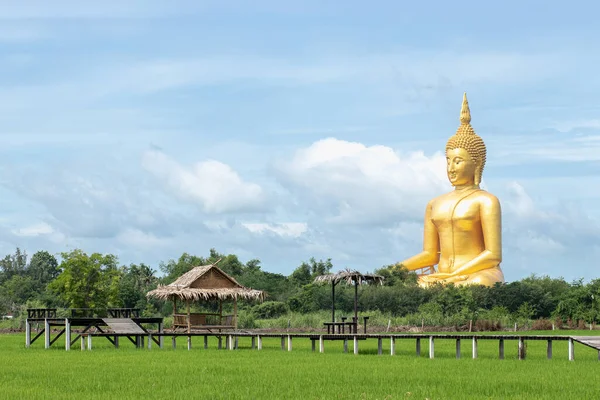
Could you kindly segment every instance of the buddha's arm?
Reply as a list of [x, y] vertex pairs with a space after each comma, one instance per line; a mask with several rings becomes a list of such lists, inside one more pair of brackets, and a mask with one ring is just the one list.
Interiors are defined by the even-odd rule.
[[409, 270], [414, 270], [435, 265], [439, 262], [439, 235], [436, 227], [431, 219], [432, 200], [427, 205], [425, 213], [424, 229], [423, 250], [422, 252], [399, 263], [396, 265], [402, 265]]
[[484, 240], [485, 250], [469, 261], [452, 272], [451, 276], [469, 275], [499, 265], [502, 260], [501, 233], [501, 208], [498, 199], [493, 196], [482, 198], [480, 205], [480, 216], [482, 227], [482, 232]]

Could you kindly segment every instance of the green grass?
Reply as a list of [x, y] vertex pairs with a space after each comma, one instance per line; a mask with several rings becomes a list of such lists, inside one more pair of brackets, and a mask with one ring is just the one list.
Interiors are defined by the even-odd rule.
[[[132, 344], [121, 339], [121, 349], [115, 349], [104, 339], [95, 337], [92, 351], [80, 351], [77, 344], [70, 353], [65, 351], [62, 337], [50, 350], [43, 349], [43, 340], [39, 340], [29, 349], [24, 349], [24, 334], [0, 334], [0, 398], [13, 399], [141, 399], [426, 399], [567, 399], [597, 399], [600, 389], [598, 352], [576, 343], [574, 363], [567, 360], [567, 342], [554, 342], [554, 360], [546, 360], [546, 341], [527, 341], [527, 360], [517, 360], [517, 341], [505, 341], [505, 360], [498, 360], [498, 341], [479, 340], [479, 359], [471, 359], [471, 340], [463, 340], [461, 360], [455, 359], [455, 340], [436, 340], [435, 359], [428, 359], [427, 340], [422, 341], [422, 357], [415, 357], [415, 340], [396, 340], [396, 357], [389, 356], [389, 340], [384, 340], [384, 355], [377, 355], [377, 340], [359, 341], [360, 355], [353, 355], [350, 341], [348, 354], [343, 354], [343, 342], [325, 341], [325, 354], [312, 353], [309, 339], [294, 338], [292, 352], [281, 351], [279, 339], [264, 339], [262, 351], [250, 350], [250, 338], [239, 338], [239, 350], [217, 350], [216, 339], [211, 338], [209, 350], [204, 350], [202, 337], [194, 338], [192, 351], [187, 351], [184, 338], [180, 338], [177, 349], [172, 351], [170, 338], [165, 338], [165, 349], [135, 349]], [[589, 335], [591, 331], [571, 332], [560, 331], [561, 334]], [[550, 332], [526, 332], [530, 334], [546, 334]]]

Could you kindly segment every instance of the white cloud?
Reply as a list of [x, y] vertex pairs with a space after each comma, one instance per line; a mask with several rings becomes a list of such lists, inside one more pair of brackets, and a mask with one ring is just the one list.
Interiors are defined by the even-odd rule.
[[47, 235], [51, 234], [55, 232], [53, 228], [48, 224], [44, 222], [40, 223], [21, 228], [12, 230], [12, 233], [17, 236], [28, 237], [34, 237], [43, 235]]
[[187, 201], [200, 205], [204, 212], [211, 213], [218, 213], [256, 211], [262, 207], [265, 201], [265, 194], [260, 186], [254, 183], [245, 182], [230, 166], [215, 160], [208, 160], [197, 163], [190, 168], [186, 168], [160, 151], [152, 150], [146, 152], [143, 157], [142, 164], [144, 168], [155, 176], [165, 186], [165, 191]]
[[368, 147], [362, 144], [329, 138], [314, 143], [310, 146], [299, 150], [289, 160], [277, 162], [275, 166], [280, 182], [295, 195], [319, 206], [332, 222], [355, 223], [390, 223], [394, 218], [412, 216], [423, 212], [426, 201], [442, 193], [449, 188], [445, 172], [445, 158], [440, 152], [428, 157], [418, 152], [405, 155], [401, 155], [389, 147], [377, 145]]
[[117, 235], [116, 239], [124, 245], [132, 247], [136, 249], [147, 248], [166, 247], [170, 241], [166, 239], [159, 238], [152, 233], [144, 232], [138, 229], [130, 228], [126, 228]]
[[307, 223], [280, 223], [276, 224], [264, 223], [243, 223], [241, 224], [251, 232], [262, 234], [267, 232], [271, 232], [283, 237], [289, 237], [296, 238], [300, 236], [305, 233], [308, 229]]

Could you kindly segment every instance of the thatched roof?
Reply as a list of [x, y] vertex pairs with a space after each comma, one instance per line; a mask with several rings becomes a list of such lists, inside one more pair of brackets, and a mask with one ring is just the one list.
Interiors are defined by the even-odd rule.
[[347, 269], [336, 273], [332, 273], [318, 276], [314, 279], [314, 283], [331, 283], [336, 284], [342, 281], [348, 284], [354, 284], [355, 281], [358, 284], [371, 283], [371, 282], [382, 285], [385, 278], [383, 276], [374, 274], [364, 274], [358, 271], [354, 270]]
[[177, 297], [183, 300], [237, 299], [265, 300], [266, 292], [245, 287], [238, 283], [235, 279], [224, 272], [214, 264], [203, 266], [198, 266], [193, 268], [168, 285], [159, 285], [159, 287], [147, 293], [147, 297], [155, 297], [160, 299], [167, 300]]

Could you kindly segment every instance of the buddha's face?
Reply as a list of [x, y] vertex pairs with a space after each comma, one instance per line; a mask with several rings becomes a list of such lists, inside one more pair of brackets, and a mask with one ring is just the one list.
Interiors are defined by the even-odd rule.
[[448, 150], [446, 154], [447, 162], [447, 174], [450, 182], [453, 186], [472, 185], [474, 184], [477, 166], [467, 151], [461, 148]]

